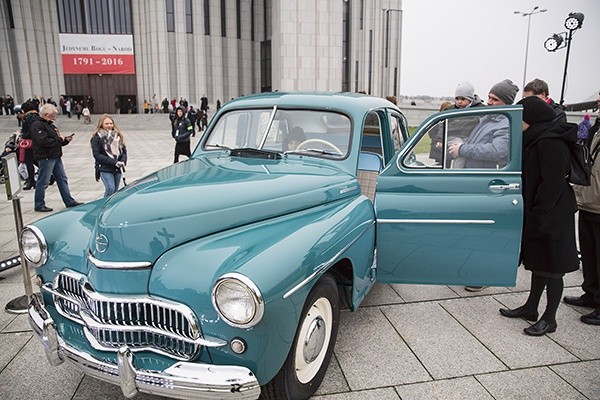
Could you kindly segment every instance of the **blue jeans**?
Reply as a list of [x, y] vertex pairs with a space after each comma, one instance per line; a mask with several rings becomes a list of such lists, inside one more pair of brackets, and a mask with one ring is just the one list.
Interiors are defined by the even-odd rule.
[[49, 183], [51, 175], [54, 175], [57, 186], [62, 199], [65, 205], [68, 206], [77, 202], [72, 197], [69, 190], [67, 178], [61, 158], [38, 159], [38, 178], [34, 198], [34, 208], [39, 209], [45, 207], [45, 190]]
[[120, 171], [115, 173], [109, 172], [104, 172], [100, 171], [100, 177], [105, 187], [104, 197], [109, 197], [118, 190], [120, 181], [122, 176], [122, 174]]

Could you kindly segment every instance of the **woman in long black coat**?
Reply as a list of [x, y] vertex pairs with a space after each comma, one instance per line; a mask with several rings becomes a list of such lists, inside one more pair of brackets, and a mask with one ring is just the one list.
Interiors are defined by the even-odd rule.
[[570, 156], [569, 147], [577, 140], [577, 124], [559, 124], [553, 121], [556, 115], [552, 107], [535, 95], [523, 99], [517, 103], [523, 105], [523, 154], [522, 175], [524, 206], [524, 224], [521, 249], [521, 257], [524, 267], [532, 272], [530, 294], [525, 304], [515, 309], [500, 309], [501, 315], [512, 318], [524, 318], [531, 321], [537, 321], [539, 301], [545, 287], [547, 292], [547, 304], [545, 312], [537, 322], [524, 330], [527, 335], [539, 336], [556, 331], [556, 312], [560, 302], [563, 290], [563, 277], [565, 273], [577, 270], [579, 266], [576, 247], [574, 214], [577, 209], [574, 193], [566, 178], [570, 171]]

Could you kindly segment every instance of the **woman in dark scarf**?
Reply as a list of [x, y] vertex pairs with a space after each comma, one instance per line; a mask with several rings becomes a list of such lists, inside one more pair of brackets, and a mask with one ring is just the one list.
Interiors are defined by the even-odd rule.
[[104, 196], [107, 197], [113, 194], [119, 188], [119, 184], [122, 177], [122, 173], [127, 162], [127, 152], [123, 135], [111, 116], [103, 113], [100, 117], [95, 131], [91, 139], [92, 152], [95, 160], [96, 180], [102, 180], [105, 187], [105, 191]]
[[523, 151], [522, 174], [524, 209], [524, 223], [521, 248], [521, 258], [524, 268], [532, 272], [530, 294], [525, 304], [515, 309], [500, 309], [501, 315], [511, 318], [524, 318], [531, 321], [537, 321], [539, 301], [545, 287], [547, 292], [547, 304], [545, 312], [537, 322], [524, 330], [527, 335], [539, 336], [556, 331], [556, 312], [562, 296], [564, 274], [579, 269], [579, 264], [576, 247], [574, 214], [577, 208], [573, 191], [567, 179], [570, 169], [570, 153], [569, 148], [577, 139], [577, 124], [559, 124], [553, 121], [556, 116], [553, 108], [534, 95], [523, 99], [517, 103], [523, 105]]

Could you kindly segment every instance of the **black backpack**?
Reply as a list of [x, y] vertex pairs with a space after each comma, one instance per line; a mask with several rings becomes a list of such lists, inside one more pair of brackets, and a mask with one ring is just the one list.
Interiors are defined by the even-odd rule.
[[600, 144], [595, 147], [592, 152], [585, 144], [579, 143], [573, 143], [570, 147], [571, 163], [570, 172], [568, 176], [568, 181], [573, 184], [583, 186], [590, 186], [591, 182], [591, 173], [594, 162], [600, 148]]

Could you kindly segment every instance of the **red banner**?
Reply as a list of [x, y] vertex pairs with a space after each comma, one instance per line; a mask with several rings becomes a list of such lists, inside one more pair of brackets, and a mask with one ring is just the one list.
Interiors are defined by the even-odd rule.
[[63, 72], [66, 74], [87, 74], [91, 73], [98, 74], [102, 73], [109, 74], [135, 74], [134, 55], [94, 54], [62, 54]]

